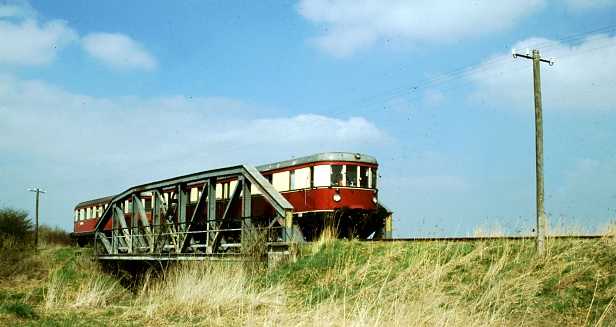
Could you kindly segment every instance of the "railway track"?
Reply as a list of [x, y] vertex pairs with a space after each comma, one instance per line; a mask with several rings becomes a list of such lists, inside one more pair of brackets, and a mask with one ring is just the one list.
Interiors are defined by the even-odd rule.
[[[476, 242], [480, 241], [503, 240], [534, 240], [536, 236], [488, 236], [484, 237], [458, 237], [414, 238], [402, 238], [380, 239], [360, 239], [360, 241], [371, 242], [443, 242]], [[548, 236], [547, 239], [597, 239], [605, 237], [615, 237], [611, 235], [559, 235], [557, 236]]]

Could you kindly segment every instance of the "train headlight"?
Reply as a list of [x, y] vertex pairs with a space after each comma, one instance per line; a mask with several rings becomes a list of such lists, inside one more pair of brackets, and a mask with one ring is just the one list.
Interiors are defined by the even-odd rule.
[[373, 204], [377, 204], [378, 201], [376, 196], [375, 195], [372, 199]]
[[341, 195], [337, 193], [333, 195], [332, 199], [336, 202], [342, 201], [341, 200]]

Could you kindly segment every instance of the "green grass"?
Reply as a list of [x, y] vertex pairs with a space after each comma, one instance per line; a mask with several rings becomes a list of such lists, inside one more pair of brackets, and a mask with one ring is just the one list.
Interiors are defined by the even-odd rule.
[[116, 278], [105, 273], [92, 259], [91, 254], [75, 248], [52, 248], [41, 251], [33, 261], [38, 270], [47, 272], [16, 277], [20, 284], [0, 284], [0, 326], [102, 326], [115, 325], [136, 326], [169, 325], [240, 326], [252, 325], [305, 326], [353, 326], [376, 325], [401, 326], [465, 325], [482, 326], [563, 326], [567, 325], [610, 326], [616, 324], [616, 240], [612, 238], [589, 240], [549, 239], [546, 258], [536, 257], [533, 240], [488, 240], [469, 243], [439, 242], [408, 243], [404, 242], [368, 242], [324, 240], [299, 247], [299, 253], [275, 271], [247, 269], [242, 264], [198, 263], [177, 265], [161, 274], [144, 276], [139, 288], [129, 291], [121, 287]]
[[34, 319], [39, 318], [35, 311], [31, 307], [26, 304], [16, 302], [14, 303], [8, 303], [4, 305], [0, 308], [0, 312], [4, 314], [11, 314], [17, 318], [26, 319]]

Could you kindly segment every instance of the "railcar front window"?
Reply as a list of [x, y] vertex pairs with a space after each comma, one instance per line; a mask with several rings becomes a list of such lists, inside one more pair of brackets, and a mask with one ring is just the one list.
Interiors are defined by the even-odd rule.
[[331, 168], [331, 185], [334, 186], [342, 186], [344, 185], [343, 180], [343, 165], [332, 165]]
[[347, 186], [356, 187], [358, 186], [358, 178], [357, 174], [358, 168], [357, 166], [347, 165], [346, 168], [346, 184]]
[[332, 174], [331, 167], [328, 165], [319, 165], [314, 167], [312, 180], [315, 182], [313, 186], [318, 187], [333, 186], [333, 181], [331, 176]]
[[370, 178], [370, 169], [367, 167], [359, 167], [360, 169], [359, 183], [360, 187], [365, 188], [369, 188], [370, 186], [370, 182], [369, 184]]

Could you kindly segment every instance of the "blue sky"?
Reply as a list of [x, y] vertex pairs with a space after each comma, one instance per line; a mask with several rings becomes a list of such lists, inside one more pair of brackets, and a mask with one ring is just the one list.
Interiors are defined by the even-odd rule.
[[471, 1], [346, 1], [308, 0], [296, 2], [268, 1], [130, 1], [0, 1], [0, 205], [26, 209], [34, 215], [34, 194], [26, 190], [38, 187], [48, 192], [41, 196], [40, 223], [72, 229], [72, 210], [77, 202], [118, 193], [134, 185], [188, 173], [244, 163], [258, 165], [326, 151], [360, 152], [376, 157], [380, 164], [380, 200], [394, 211], [394, 234], [399, 237], [472, 235], [483, 229], [514, 234], [530, 234], [535, 222], [534, 108], [531, 60], [511, 57], [511, 50], [540, 49], [544, 58], [556, 57], [555, 66], [541, 65], [544, 117], [545, 205], [553, 233], [583, 230], [590, 233], [609, 225], [616, 217], [616, 25], [616, 2], [571, 0]]

